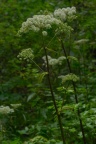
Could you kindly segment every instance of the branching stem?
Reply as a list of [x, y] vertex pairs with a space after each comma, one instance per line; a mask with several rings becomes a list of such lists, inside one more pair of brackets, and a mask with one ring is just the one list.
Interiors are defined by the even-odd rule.
[[[66, 58], [67, 64], [68, 64], [69, 72], [72, 73], [72, 71], [69, 60], [67, 57], [67, 55], [64, 45], [63, 40], [61, 38], [61, 43], [62, 49]], [[83, 139], [84, 144], [87, 144], [86, 141], [84, 130], [81, 118], [80, 117], [80, 111], [78, 107], [78, 115], [81, 129], [82, 133]], [[77, 95], [75, 82], [73, 80], [72, 83], [74, 91], [76, 104], [78, 104], [78, 100]]]
[[60, 128], [61, 132], [61, 133], [63, 144], [67, 144], [65, 142], [65, 140], [64, 134], [63, 127], [60, 114], [59, 115], [58, 109], [56, 103], [55, 97], [53, 91], [51, 82], [50, 77], [50, 76], [49, 64], [48, 59], [47, 51], [44, 45], [44, 50], [46, 58], [47, 65], [48, 79], [50, 89], [52, 97], [53, 102], [55, 109], [57, 115]]

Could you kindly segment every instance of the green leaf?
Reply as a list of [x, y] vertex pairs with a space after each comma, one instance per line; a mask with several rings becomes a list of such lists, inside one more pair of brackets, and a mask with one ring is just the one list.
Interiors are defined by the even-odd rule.
[[18, 133], [22, 135], [24, 134], [28, 134], [28, 129], [29, 131], [28, 127], [24, 127], [26, 128], [23, 130], [18, 130]]
[[28, 102], [32, 99], [33, 99], [36, 94], [37, 93], [33, 93], [29, 95], [27, 99], [27, 103]]
[[38, 79], [39, 82], [41, 83], [44, 77], [44, 76], [48, 74], [48, 72], [42, 72], [44, 73], [40, 73]]

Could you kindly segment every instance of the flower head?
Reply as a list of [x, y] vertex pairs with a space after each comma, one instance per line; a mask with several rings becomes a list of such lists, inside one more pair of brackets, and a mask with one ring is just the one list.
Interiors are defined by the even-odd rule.
[[0, 106], [0, 114], [6, 114], [13, 113], [15, 111], [8, 106], [2, 106], [4, 105]]
[[34, 57], [33, 52], [31, 48], [26, 48], [28, 49], [23, 49], [19, 54], [17, 57], [21, 60], [23, 59], [26, 60], [33, 59]]
[[43, 31], [42, 34], [43, 36], [47, 36], [47, 32], [45, 31]]
[[[63, 27], [64, 22], [68, 19], [73, 19], [75, 18], [76, 8], [74, 7], [70, 7], [66, 8], [61, 8], [60, 10], [60, 8], [56, 10], [52, 13], [43, 14], [35, 15], [31, 18], [28, 18], [27, 21], [22, 23], [22, 26], [18, 32], [18, 35], [20, 35], [20, 34], [29, 32], [30, 30], [34, 32], [39, 32], [40, 30], [48, 32], [47, 31], [47, 29], [51, 29], [54, 25], [58, 28], [59, 27], [63, 29], [65, 25]], [[65, 27], [68, 28], [70, 27]]]
[[35, 32], [37, 32], [41, 30], [42, 29], [48, 29], [52, 28], [52, 25], [58, 25], [62, 22], [56, 18], [54, 18], [52, 14], [48, 14], [50, 15], [35, 15], [31, 18], [28, 18], [27, 21], [22, 23], [22, 26], [19, 31], [18, 34], [19, 36], [21, 33], [25, 33], [30, 31], [31, 30]]
[[60, 10], [60, 8], [54, 11], [54, 17], [58, 18], [59, 19], [62, 21], [64, 21], [70, 18], [71, 17], [75, 18], [75, 15], [74, 15], [76, 12], [76, 8], [74, 7], [70, 7], [72, 8], [68, 7], [66, 8], [61, 8]]

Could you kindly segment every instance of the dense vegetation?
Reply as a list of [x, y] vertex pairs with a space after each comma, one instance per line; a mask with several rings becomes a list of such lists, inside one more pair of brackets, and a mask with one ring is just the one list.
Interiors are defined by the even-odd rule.
[[[0, 116], [0, 143], [5, 144], [96, 144], [96, 7], [95, 9], [96, 1], [94, 0], [70, 0], [37, 0], [0, 0], [0, 37], [1, 35], [0, 44]], [[28, 19], [34, 17], [34, 15], [41, 15], [46, 16], [52, 14], [56, 10], [66, 8], [69, 12], [71, 7], [76, 7], [76, 14], [73, 15], [69, 14], [68, 19], [64, 20], [60, 19], [59, 25], [51, 21], [52, 27], [48, 29], [44, 28], [37, 32], [29, 31], [30, 25], [27, 28], [23, 25], [25, 29], [19, 29], [22, 27], [22, 23]], [[60, 16], [60, 12], [57, 20]]]

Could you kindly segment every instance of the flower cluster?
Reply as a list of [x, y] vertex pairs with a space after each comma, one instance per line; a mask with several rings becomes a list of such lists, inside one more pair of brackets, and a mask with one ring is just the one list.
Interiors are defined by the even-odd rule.
[[67, 20], [65, 19], [75, 18], [75, 15], [73, 14], [76, 14], [76, 8], [74, 7], [70, 7], [72, 8], [68, 7], [66, 8], [58, 9], [54, 11], [54, 16], [57, 18], [62, 20], [63, 21]]
[[28, 18], [27, 21], [22, 23], [22, 26], [18, 32], [18, 35], [20, 35], [20, 34], [29, 32], [30, 30], [34, 32], [37, 32], [42, 31], [42, 35], [44, 36], [47, 36], [47, 30], [53, 28], [51, 27], [55, 25], [57, 29], [58, 28], [59, 28], [63, 30], [69, 29], [68, 30], [71, 28], [65, 23], [63, 22], [68, 19], [74, 19], [75, 17], [76, 9], [75, 7], [69, 8], [71, 7], [66, 8], [63, 8], [55, 10], [53, 13], [46, 14], [44, 15], [45, 14], [41, 15], [35, 15], [31, 18]]
[[[42, 58], [46, 64], [46, 56], [43, 56]], [[47, 58], [48, 56], [48, 62], [51, 58], [52, 60], [51, 56], [48, 55]]]
[[64, 76], [62, 75], [57, 78], [61, 78], [62, 79], [62, 83], [65, 83], [67, 81], [74, 81], [75, 82], [79, 80], [79, 77], [72, 73], [68, 74]]
[[[62, 56], [56, 59], [51, 57], [52, 56], [48, 56], [48, 59], [49, 65], [54, 66], [58, 64], [59, 65], [61, 65], [64, 59], [65, 60], [66, 59], [65, 56]], [[46, 57], [44, 56], [41, 58], [43, 59], [45, 64], [46, 64]]]
[[4, 105], [0, 106], [0, 114], [6, 114], [13, 113], [15, 111], [8, 106], [2, 106]]
[[23, 59], [28, 61], [29, 60], [34, 58], [33, 52], [31, 48], [26, 48], [28, 49], [23, 49], [19, 54], [17, 57], [21, 60]]
[[59, 26], [61, 22], [61, 21], [54, 17], [52, 16], [54, 15], [51, 14], [47, 15], [34, 15], [33, 18], [28, 18], [27, 21], [22, 23], [22, 26], [18, 33], [18, 34], [25, 33], [26, 33], [31, 30], [35, 32], [37, 32], [41, 30], [42, 29], [49, 29], [53, 26], [51, 25], [58, 25]]
[[46, 31], [42, 31], [42, 35], [45, 36], [47, 36], [47, 32]]

